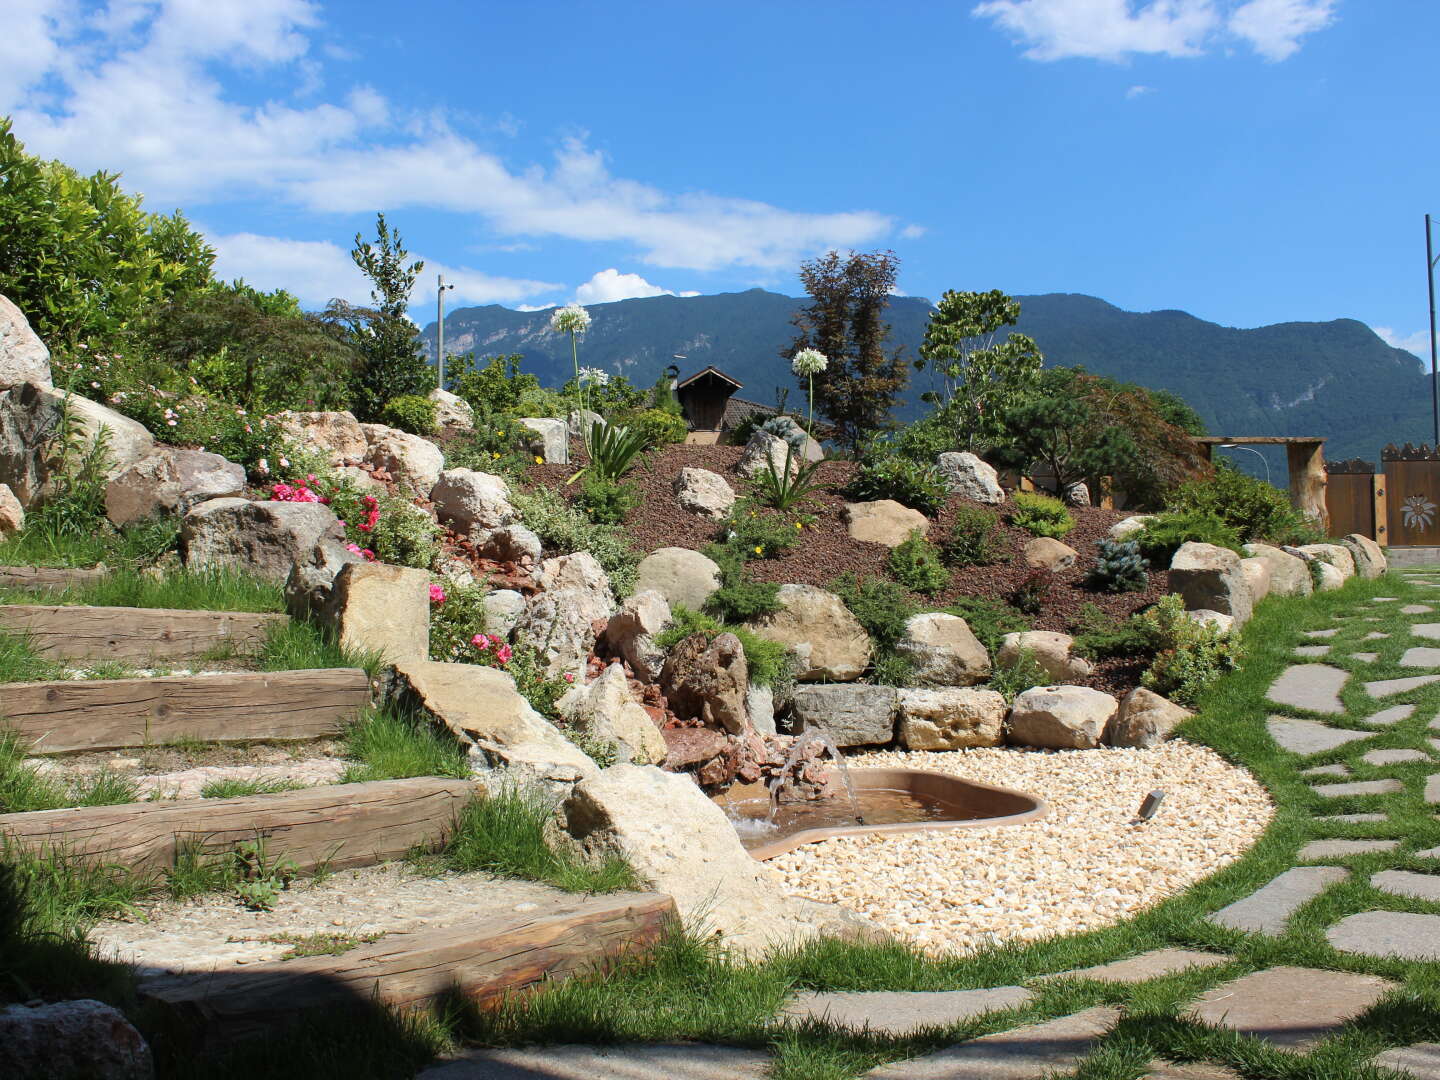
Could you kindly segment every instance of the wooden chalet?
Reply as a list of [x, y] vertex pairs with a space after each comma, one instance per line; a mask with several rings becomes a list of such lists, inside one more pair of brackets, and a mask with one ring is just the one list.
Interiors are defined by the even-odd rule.
[[750, 417], [768, 418], [778, 414], [777, 408], [733, 396], [744, 387], [742, 383], [711, 365], [675, 384], [674, 390], [691, 433], [687, 443], [717, 443], [723, 434], [733, 429]]

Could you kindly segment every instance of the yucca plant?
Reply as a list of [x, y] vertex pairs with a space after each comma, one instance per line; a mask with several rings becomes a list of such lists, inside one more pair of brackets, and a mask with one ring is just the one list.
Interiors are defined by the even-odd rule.
[[777, 471], [773, 458], [767, 460], [765, 469], [755, 477], [756, 494], [763, 504], [781, 511], [787, 511], [807, 500], [817, 483], [816, 474], [820, 463], [794, 462], [794, 448], [787, 444], [785, 466]]
[[642, 429], [618, 425], [596, 424], [587, 428], [585, 441], [590, 462], [572, 480], [587, 472], [592, 476], [602, 480], [617, 481], [634, 466], [636, 457], [646, 448], [646, 436]]

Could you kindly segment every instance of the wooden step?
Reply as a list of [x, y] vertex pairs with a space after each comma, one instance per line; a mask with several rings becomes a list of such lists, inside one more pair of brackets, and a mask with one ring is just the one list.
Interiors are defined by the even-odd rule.
[[460, 927], [390, 935], [335, 957], [316, 957], [231, 968], [210, 973], [161, 975], [142, 982], [140, 996], [167, 1009], [186, 1027], [203, 1027], [208, 1043], [271, 1032], [307, 1009], [352, 1007], [363, 1010], [377, 1002], [394, 1007], [414, 1007], [458, 991], [486, 1006], [542, 982], [601, 968], [623, 954], [644, 949], [659, 940], [676, 914], [673, 898], [659, 893], [629, 893], [582, 898], [530, 915], [511, 913]]
[[52, 754], [156, 745], [187, 737], [206, 742], [299, 741], [337, 734], [371, 702], [371, 684], [363, 669], [337, 668], [293, 671], [153, 678], [0, 684], [0, 720], [32, 742], [32, 753]]
[[110, 571], [105, 567], [85, 568], [64, 568], [13, 566], [0, 566], [0, 586], [16, 588], [56, 588], [61, 589], [79, 585], [91, 584], [107, 576]]
[[146, 608], [45, 605], [0, 605], [0, 632], [25, 633], [38, 653], [54, 659], [75, 660], [168, 661], [198, 659], [223, 647], [245, 652], [263, 645], [270, 627], [287, 622], [285, 614], [226, 612]]
[[288, 858], [302, 874], [324, 865], [334, 870], [369, 865], [400, 858], [416, 846], [436, 846], [448, 836], [461, 809], [483, 789], [468, 780], [420, 778], [325, 786], [265, 795], [64, 809], [0, 815], [0, 831], [10, 842], [35, 852], [56, 851], [102, 865], [157, 869], [172, 866], [181, 850], [190, 848], [203, 857], [227, 854], [239, 843], [265, 838], [267, 858]]

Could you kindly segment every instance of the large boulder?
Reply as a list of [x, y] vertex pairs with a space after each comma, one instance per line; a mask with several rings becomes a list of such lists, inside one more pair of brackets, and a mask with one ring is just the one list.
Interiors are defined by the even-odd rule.
[[996, 659], [997, 666], [1006, 668], [1015, 666], [1026, 652], [1049, 678], [1058, 683], [1067, 683], [1086, 678], [1093, 673], [1093, 667], [1087, 660], [1073, 655], [1074, 639], [1063, 633], [1044, 631], [1005, 634]]
[[1271, 589], [1271, 564], [1269, 560], [1256, 556], [1248, 556], [1241, 559], [1241, 570], [1250, 591], [1253, 603], [1257, 604], [1269, 596]]
[[330, 508], [324, 504], [222, 498], [203, 502], [187, 513], [181, 527], [180, 546], [186, 567], [223, 567], [284, 584], [295, 565], [312, 560], [318, 548], [334, 547], [344, 554], [345, 531]]
[[279, 427], [283, 435], [293, 442], [310, 450], [327, 453], [332, 466], [362, 460], [365, 456], [369, 445], [364, 428], [350, 411], [311, 412], [295, 411], [283, 411], [270, 417]]
[[1023, 552], [1024, 560], [1029, 567], [1045, 569], [1056, 573], [1072, 569], [1078, 561], [1079, 552], [1057, 539], [1049, 537], [1037, 537], [1026, 543]]
[[95, 1000], [81, 999], [49, 1003], [17, 1004], [0, 1008], [0, 1075], [15, 1080], [152, 1080], [155, 1074], [152, 1053], [146, 1041], [118, 1009]]
[[749, 686], [748, 666], [741, 641], [733, 634], [723, 633], [710, 640], [705, 633], [694, 633], [678, 643], [665, 661], [660, 676], [660, 684], [670, 708], [681, 720], [700, 720], [706, 727], [723, 730], [732, 735], [744, 734], [749, 728], [746, 698]]
[[510, 502], [511, 490], [504, 477], [462, 468], [444, 471], [427, 492], [439, 521], [450, 526], [458, 533], [471, 533], [476, 530], [495, 530], [517, 521], [518, 514]]
[[971, 631], [963, 618], [945, 613], [934, 612], [918, 614], [908, 619], [904, 633], [896, 645], [896, 651], [911, 663], [913, 681], [919, 686], [967, 686], [985, 681], [991, 674], [991, 660], [984, 646]]
[[29, 382], [44, 387], [51, 387], [50, 355], [46, 346], [31, 328], [25, 316], [14, 303], [0, 294], [0, 391]]
[[710, 595], [720, 588], [721, 576], [719, 565], [699, 552], [687, 548], [666, 547], [659, 549], [640, 561], [637, 570], [636, 591], [649, 589], [659, 592], [673, 609], [681, 606], [693, 611], [700, 611]]
[[544, 590], [562, 590], [569, 589], [593, 592], [608, 599], [612, 591], [611, 584], [607, 574], [596, 558], [588, 552], [582, 551], [547, 559], [542, 562], [536, 575], [536, 583]]
[[0, 394], [0, 482], [8, 485], [22, 505], [28, 507], [43, 497], [56, 457], [53, 441], [67, 410], [75, 443], [82, 452], [90, 450], [104, 431], [105, 463], [103, 473], [107, 481], [150, 454], [156, 442], [143, 425], [103, 405], [75, 395], [26, 382]]
[[367, 562], [364, 557], [331, 535], [327, 535], [307, 554], [295, 563], [284, 583], [284, 592], [288, 613], [296, 619], [325, 618], [330, 608], [332, 591], [335, 579], [346, 566]]
[[0, 483], [0, 540], [23, 530], [25, 521], [24, 509], [8, 485]]
[[473, 431], [475, 424], [474, 408], [463, 398], [437, 387], [428, 392], [427, 399], [436, 405], [436, 421], [440, 428], [456, 432]]
[[610, 648], [624, 659], [638, 679], [646, 683], [655, 683], [659, 678], [667, 656], [654, 639], [671, 623], [671, 611], [662, 594], [654, 590], [641, 590], [623, 600], [620, 612], [610, 618], [605, 631], [605, 636]]
[[526, 609], [526, 600], [523, 594], [516, 590], [490, 590], [482, 599], [481, 604], [485, 617], [485, 626], [488, 633], [509, 640]]
[[1276, 596], [1309, 595], [1313, 590], [1313, 582], [1306, 560], [1273, 546], [1259, 543], [1248, 543], [1242, 549], [1246, 556], [1265, 560], [1269, 568], [1269, 594]]
[[341, 647], [361, 652], [379, 653], [387, 663], [429, 659], [430, 608], [429, 575], [423, 570], [372, 562], [359, 562], [343, 566], [335, 578], [323, 620], [335, 629]]
[[535, 564], [539, 562], [543, 553], [543, 543], [532, 530], [517, 522], [497, 529], [478, 529], [471, 532], [471, 540], [480, 556], [504, 563]]
[[1316, 591], [1332, 591], [1343, 587], [1347, 579], [1342, 570], [1330, 563], [1317, 559], [1312, 564]]
[[1129, 692], [1121, 701], [1119, 708], [1104, 736], [1104, 741], [1110, 746], [1147, 748], [1155, 745], [1169, 737], [1177, 726], [1193, 716], [1192, 712], [1143, 687], [1137, 687]]
[[1143, 530], [1146, 524], [1154, 515], [1150, 514], [1143, 514], [1129, 516], [1118, 521], [1112, 525], [1108, 531], [1108, 535], [1111, 539], [1119, 541], [1127, 540]]
[[757, 429], [751, 436], [736, 467], [741, 476], [752, 479], [771, 470], [778, 476], [786, 476], [787, 460], [791, 473], [798, 472], [804, 458], [803, 452], [794, 451], [785, 440]]
[[448, 731], [465, 747], [473, 774], [499, 785], [540, 783], [554, 791], [563, 791], [579, 780], [598, 774], [595, 763], [532, 707], [516, 688], [512, 676], [496, 668], [410, 659], [395, 665], [397, 690], [401, 699], [420, 708]]
[[870, 639], [863, 627], [837, 596], [814, 586], [785, 584], [777, 592], [779, 611], [753, 620], [750, 626], [759, 635], [788, 647], [798, 656], [800, 669], [796, 677], [803, 682], [845, 682], [858, 679], [870, 664], [872, 651]]
[[1356, 563], [1350, 549], [1342, 544], [1311, 544], [1300, 546], [1297, 550], [1307, 557], [1334, 566], [1341, 574], [1344, 581], [1356, 575]]
[[847, 524], [850, 538], [857, 541], [875, 543], [894, 548], [905, 542], [915, 530], [923, 536], [929, 531], [929, 519], [922, 513], [889, 499], [845, 504], [841, 517]]
[[930, 689], [908, 688], [899, 691], [899, 740], [909, 750], [949, 750], [1003, 745], [1007, 709], [1004, 697], [996, 691], [976, 688], [947, 687]]
[[411, 495], [428, 496], [440, 479], [444, 466], [444, 455], [435, 443], [423, 437], [378, 424], [361, 424], [368, 443], [363, 462], [372, 469], [385, 472], [398, 487]]
[[817, 732], [825, 736], [837, 747], [884, 745], [894, 741], [898, 695], [894, 687], [859, 684], [822, 684], [797, 687], [792, 700], [792, 717], [796, 733]]
[[151, 453], [116, 476], [106, 487], [105, 498], [107, 517], [116, 526], [123, 527], [160, 517], [182, 515], [194, 506], [209, 499], [239, 495], [246, 489], [245, 468], [214, 453], [159, 445]]
[[530, 643], [541, 653], [547, 677], [558, 678], [568, 674], [578, 677], [584, 672], [598, 636], [615, 610], [614, 601], [608, 594], [588, 589], [554, 589], [541, 592], [530, 598], [514, 629], [515, 640]]
[[1373, 579], [1381, 576], [1387, 571], [1388, 562], [1382, 548], [1373, 540], [1361, 534], [1352, 533], [1343, 538], [1340, 542], [1351, 554], [1357, 575], [1366, 579]]
[[719, 933], [725, 946], [742, 955], [757, 957], [772, 948], [797, 945], [818, 935], [859, 934], [866, 924], [840, 907], [787, 897], [777, 874], [749, 855], [723, 810], [703, 794], [689, 776], [636, 765], [616, 765], [576, 786], [560, 807], [550, 833], [551, 841], [598, 865], [618, 855], [630, 865], [647, 888], [673, 896], [682, 919], [694, 931]]
[[1118, 711], [1118, 702], [1110, 695], [1087, 687], [1063, 686], [1033, 687], [1016, 697], [1010, 713], [1008, 739], [1010, 744], [1049, 749], [1091, 749], [1099, 746], [1108, 726]]
[[939, 455], [937, 465], [950, 492], [971, 500], [991, 505], [1000, 504], [1005, 496], [995, 469], [972, 453], [964, 452], [947, 452]]
[[565, 420], [550, 418], [520, 418], [516, 422], [529, 433], [525, 440], [528, 449], [536, 456], [541, 457], [546, 464], [569, 464], [569, 427]]
[[658, 764], [664, 761], [668, 752], [666, 741], [646, 710], [634, 698], [622, 666], [617, 663], [608, 666], [599, 678], [588, 684], [577, 684], [557, 701], [556, 708], [572, 725], [599, 741], [614, 744], [624, 759], [639, 764]]
[[724, 520], [730, 513], [736, 500], [735, 492], [722, 476], [710, 470], [686, 467], [682, 469], [673, 482], [672, 488], [677, 504], [687, 512], [715, 520]]
[[1230, 615], [1238, 625], [1250, 619], [1254, 602], [1240, 564], [1240, 556], [1233, 551], [1213, 545], [1191, 541], [1181, 545], [1172, 559], [1168, 577], [1168, 590], [1180, 595], [1188, 610], [1208, 610]]

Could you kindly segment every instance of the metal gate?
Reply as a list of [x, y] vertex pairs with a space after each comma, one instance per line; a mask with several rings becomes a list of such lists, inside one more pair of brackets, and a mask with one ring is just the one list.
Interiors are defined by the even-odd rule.
[[1440, 451], [1423, 444], [1417, 449], [1408, 444], [1398, 450], [1393, 444], [1384, 449], [1381, 456], [1384, 469], [1389, 531], [1388, 543], [1393, 546], [1440, 546]]

